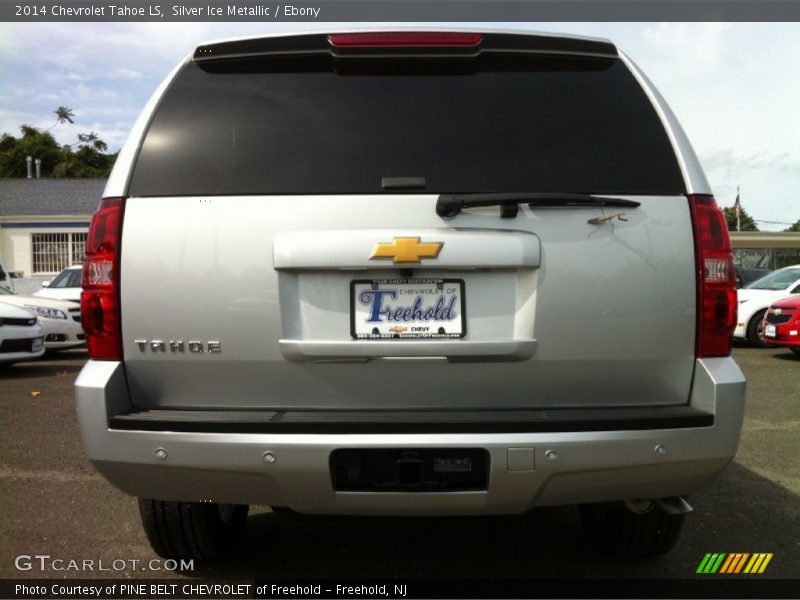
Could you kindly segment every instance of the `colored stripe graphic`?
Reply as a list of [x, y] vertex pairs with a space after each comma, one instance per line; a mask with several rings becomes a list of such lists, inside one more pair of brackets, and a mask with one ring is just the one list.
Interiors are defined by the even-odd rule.
[[759, 573], [763, 573], [767, 565], [773, 557], [773, 553], [758, 553], [754, 554], [744, 571], [744, 573], [749, 573], [754, 574]]
[[731, 565], [738, 561], [739, 555], [735, 553], [727, 554], [727, 558], [724, 562], [719, 571], [721, 573], [728, 573]]
[[703, 559], [698, 567], [696, 571], [696, 573], [706, 573], [705, 569], [710, 560], [712, 554], [708, 553], [706, 553]]
[[719, 572], [721, 573], [725, 573], [729, 572], [729, 568], [734, 561], [738, 561], [739, 555], [733, 553], [729, 554], [727, 558], [723, 564]]
[[759, 574], [764, 573], [767, 566], [773, 557], [773, 553], [706, 553], [703, 559], [697, 568], [696, 573], [701, 574], [737, 574], [741, 573], [750, 574]]
[[707, 553], [696, 572], [706, 574], [712, 574], [716, 573], [726, 556], [726, 553]]
[[723, 565], [719, 572], [723, 574], [730, 574], [738, 572], [742, 567], [749, 554], [750, 553], [731, 553]]
[[749, 553], [744, 553], [741, 558], [736, 567], [734, 572], [738, 574], [739, 573], [740, 573], [745, 564], [745, 563], [747, 559], [750, 555]]
[[744, 573], [751, 573], [753, 568], [755, 565], [759, 560], [760, 555], [758, 554], [754, 554], [744, 570]]
[[717, 572], [723, 561], [726, 556], [726, 553], [720, 553], [717, 558], [715, 562], [711, 565], [709, 572], [713, 574], [713, 573], [717, 573]]
[[768, 564], [771, 560], [773, 556], [773, 553], [768, 553], [765, 558], [758, 572], [759, 573], [763, 573], [765, 570]]

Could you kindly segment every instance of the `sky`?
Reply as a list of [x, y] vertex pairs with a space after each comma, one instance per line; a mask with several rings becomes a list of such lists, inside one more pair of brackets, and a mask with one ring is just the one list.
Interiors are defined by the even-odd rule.
[[[781, 230], [800, 218], [800, 23], [495, 23], [527, 29], [608, 38], [639, 65], [669, 103], [696, 150], [720, 206], [732, 206], [739, 186], [741, 204], [763, 230]], [[134, 120], [158, 84], [175, 65], [202, 41], [276, 31], [331, 29], [336, 23], [275, 24], [254, 23], [0, 23], [0, 133], [18, 134], [22, 122], [50, 131], [60, 143], [74, 143], [78, 132], [96, 131], [113, 152], [121, 147]], [[56, 125], [54, 110], [60, 105], [74, 109], [75, 125]], [[480, 30], [479, 26], [457, 24], [461, 27]], [[381, 27], [361, 22], [358, 26]]]

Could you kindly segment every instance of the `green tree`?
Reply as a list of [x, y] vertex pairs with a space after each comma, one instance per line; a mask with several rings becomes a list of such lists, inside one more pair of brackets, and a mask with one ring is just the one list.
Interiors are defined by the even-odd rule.
[[800, 219], [798, 219], [795, 223], [788, 228], [783, 231], [790, 232], [800, 232]]
[[94, 132], [78, 134], [78, 142], [75, 148], [69, 145], [60, 146], [51, 134], [28, 125], [21, 125], [22, 136], [18, 138], [8, 134], [0, 135], [0, 177], [27, 177], [26, 156], [42, 159], [42, 176], [47, 177], [104, 177], [109, 175], [118, 154], [106, 154], [107, 144]]
[[0, 138], [0, 177], [27, 177], [26, 156], [42, 159], [42, 175], [49, 175], [62, 158], [64, 151], [51, 134], [37, 129], [28, 125], [21, 125], [22, 135], [18, 138], [8, 134], [3, 134]]
[[74, 151], [65, 152], [63, 159], [56, 165], [52, 173], [52, 177], [104, 177], [108, 176], [116, 158], [117, 154], [105, 154], [97, 150], [94, 146], [85, 145], [79, 147]]
[[89, 146], [101, 152], [105, 152], [107, 149], [107, 144], [102, 140], [99, 137], [94, 131], [87, 134], [78, 134], [79, 145], [85, 146]]
[[[740, 231], [759, 231], [759, 229], [752, 217], [747, 212], [744, 208], [740, 208]], [[726, 207], [722, 210], [726, 219], [729, 231], [737, 232], [737, 221], [736, 212], [734, 207]]]

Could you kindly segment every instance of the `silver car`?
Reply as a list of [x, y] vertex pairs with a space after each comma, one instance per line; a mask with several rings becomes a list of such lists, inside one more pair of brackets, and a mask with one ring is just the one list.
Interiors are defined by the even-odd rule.
[[161, 556], [210, 559], [225, 554], [246, 522], [247, 505], [260, 504], [319, 514], [388, 515], [518, 514], [543, 505], [578, 504], [590, 538], [620, 553], [650, 555], [670, 550], [690, 509], [685, 497], [717, 476], [735, 455], [743, 416], [746, 380], [729, 354], [736, 311], [735, 276], [727, 227], [693, 150], [674, 115], [645, 75], [609, 41], [485, 29], [478, 32], [445, 31], [359, 32], [264, 37], [202, 44], [170, 74], [148, 103], [121, 151], [90, 232], [83, 275], [82, 319], [92, 357], [76, 382], [78, 415], [86, 451], [99, 472], [120, 489], [139, 498], [142, 520], [153, 547]]

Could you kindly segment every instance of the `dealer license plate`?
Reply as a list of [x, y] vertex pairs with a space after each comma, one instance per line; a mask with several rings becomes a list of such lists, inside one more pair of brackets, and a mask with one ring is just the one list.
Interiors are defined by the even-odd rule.
[[776, 337], [776, 329], [775, 325], [766, 325], [764, 333], [765, 337], [772, 337], [772, 338]]
[[459, 279], [397, 279], [354, 280], [351, 284], [351, 336], [358, 339], [425, 339], [462, 338], [466, 333], [464, 281]]

